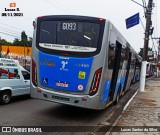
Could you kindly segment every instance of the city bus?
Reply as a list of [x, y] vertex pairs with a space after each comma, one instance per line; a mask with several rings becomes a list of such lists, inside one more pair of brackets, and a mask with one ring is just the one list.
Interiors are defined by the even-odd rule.
[[101, 18], [83, 16], [61, 15], [54, 15], [52, 16], [44, 16], [38, 17], [34, 23], [34, 33], [32, 46], [31, 83], [31, 97], [52, 102], [75, 106], [85, 108], [99, 110], [104, 109], [112, 103], [117, 104], [119, 99], [130, 87], [135, 74], [136, 59], [139, 57], [136, 52], [109, 20]]

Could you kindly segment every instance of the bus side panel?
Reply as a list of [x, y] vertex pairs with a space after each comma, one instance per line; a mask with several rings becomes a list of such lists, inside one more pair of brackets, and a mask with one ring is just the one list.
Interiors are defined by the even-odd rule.
[[135, 55], [136, 54], [132, 53], [131, 58], [130, 68], [127, 82], [126, 86], [125, 91], [129, 89], [131, 84], [131, 82], [134, 76], [134, 73], [136, 61]]
[[[105, 82], [103, 91], [102, 91], [101, 104], [105, 104], [103, 103], [107, 103], [105, 102], [108, 100], [109, 96], [110, 87], [111, 83], [111, 80], [106, 80]], [[106, 104], [104, 105], [104, 109], [106, 105]]]
[[[38, 53], [39, 51], [36, 47], [36, 30], [35, 28], [34, 32], [32, 44], [32, 60], [36, 61], [34, 62], [38, 64], [37, 65], [39, 64], [39, 60]], [[32, 75], [32, 69], [33, 61], [31, 61], [31, 66], [30, 71], [31, 75], [30, 73], [31, 77], [31, 82], [30, 80], [31, 86], [30, 84], [31, 90], [31, 97], [36, 98], [38, 98], [37, 87], [36, 88], [33, 84]], [[39, 77], [39, 75], [37, 75], [37, 80]], [[37, 70], [39, 69], [38, 67]]]
[[[105, 107], [116, 99], [117, 93], [120, 95], [125, 86], [125, 80], [129, 77], [125, 76], [127, 75], [128, 56], [129, 55], [127, 49], [128, 44], [126, 40], [123, 38], [121, 34], [117, 32], [113, 26], [111, 26], [109, 41], [107, 49], [107, 70], [105, 74], [105, 81], [103, 90], [101, 98], [102, 108], [106, 108]], [[113, 72], [117, 72], [118, 70], [118, 74]], [[106, 105], [104, 106], [103, 104], [105, 103]], [[120, 64], [119, 66], [119, 62], [120, 60]], [[118, 47], [118, 49], [115, 48]], [[116, 58], [116, 62], [115, 60]], [[116, 50], [118, 51], [115, 51]], [[117, 75], [114, 75], [115, 74]], [[118, 91], [119, 90], [121, 91]]]
[[[112, 25], [110, 22], [106, 22], [104, 33], [102, 45], [101, 56], [99, 57], [100, 59], [96, 62], [100, 62], [101, 60], [101, 65], [103, 66], [102, 75], [99, 87], [98, 94], [100, 98], [99, 99], [99, 109], [105, 109], [107, 100], [108, 100], [108, 97], [110, 88], [111, 78], [110, 76], [112, 75], [112, 71], [110, 72], [108, 72], [108, 50], [110, 38], [111, 33], [110, 33]], [[95, 64], [95, 66], [97, 65], [99, 64]]]
[[[106, 22], [103, 36], [102, 46], [101, 51], [98, 55], [94, 56], [94, 60], [92, 66], [90, 78], [88, 84], [91, 84], [92, 83], [95, 71], [100, 68], [102, 67], [101, 79], [99, 85], [98, 92], [90, 98], [94, 98], [95, 102], [95, 106], [97, 106], [97, 109], [103, 109], [105, 108], [101, 106], [105, 106], [105, 103], [101, 103], [102, 97], [102, 93], [103, 91], [106, 78], [107, 65], [107, 61], [108, 59], [106, 53], [107, 53], [107, 49], [109, 33], [109, 28], [110, 22]], [[93, 103], [87, 102], [86, 107], [88, 107], [92, 105], [93, 105]], [[91, 85], [88, 88], [89, 90]]]
[[[131, 58], [131, 52], [129, 52], [129, 56], [128, 60], [127, 69], [125, 81], [123, 91], [125, 91], [127, 84], [127, 80], [128, 82], [130, 68]], [[128, 51], [129, 51], [129, 50], [128, 49]]]
[[110, 24], [108, 40], [106, 49], [105, 64], [104, 79], [104, 81], [102, 91], [100, 102], [101, 103], [101, 107], [102, 109], [106, 108], [106, 106], [110, 101], [110, 95], [112, 91], [110, 90], [112, 86], [111, 85], [112, 76], [114, 67], [115, 55], [115, 50], [117, 38], [116, 31], [115, 33], [114, 28], [112, 24]]

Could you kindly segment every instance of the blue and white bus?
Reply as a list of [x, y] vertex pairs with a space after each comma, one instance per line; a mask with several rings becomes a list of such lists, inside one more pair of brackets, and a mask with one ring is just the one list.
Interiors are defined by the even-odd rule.
[[32, 74], [31, 89], [31, 96], [34, 98], [80, 107], [100, 110], [106, 108], [109, 104], [118, 102], [120, 96], [121, 96], [129, 89], [135, 74], [136, 61], [139, 57], [131, 46], [109, 20], [100, 18], [81, 16], [71, 16], [63, 15], [57, 16], [46, 16], [38, 17], [34, 23], [34, 34], [32, 46], [32, 65], [31, 70]]

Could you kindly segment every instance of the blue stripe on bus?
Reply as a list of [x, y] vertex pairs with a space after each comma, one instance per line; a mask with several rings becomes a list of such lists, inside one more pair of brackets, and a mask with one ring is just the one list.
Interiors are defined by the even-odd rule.
[[[111, 82], [110, 80], [106, 80], [104, 86], [103, 93], [102, 94], [101, 103], [104, 103], [106, 100], [107, 102], [107, 100], [109, 96], [109, 94]], [[121, 87], [122, 91], [124, 87], [125, 77], [119, 77], [117, 80], [116, 88], [115, 89], [115, 93], [113, 94], [117, 94], [119, 86], [121, 85]]]
[[115, 93], [113, 94], [117, 94], [118, 90], [121, 84], [121, 89], [122, 91], [124, 87], [125, 77], [119, 77], [117, 81], [116, 88], [115, 89]]
[[101, 103], [103, 103], [108, 99], [110, 87], [111, 81], [110, 80], [106, 80], [104, 86], [103, 93], [102, 94]]

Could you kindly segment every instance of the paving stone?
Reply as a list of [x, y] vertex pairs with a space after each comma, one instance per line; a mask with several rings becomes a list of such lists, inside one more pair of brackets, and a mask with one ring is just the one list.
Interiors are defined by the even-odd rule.
[[[117, 126], [160, 126], [160, 79], [152, 78], [146, 82], [145, 92], [138, 92], [138, 94], [133, 99], [130, 104], [127, 108], [127, 110], [123, 111], [121, 118], [118, 121], [116, 125]], [[111, 135], [160, 135], [160, 133], [156, 132], [121, 132], [117, 133], [111, 133]]]

